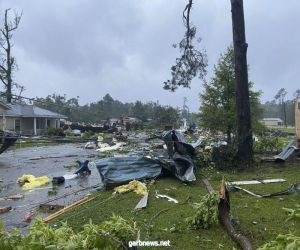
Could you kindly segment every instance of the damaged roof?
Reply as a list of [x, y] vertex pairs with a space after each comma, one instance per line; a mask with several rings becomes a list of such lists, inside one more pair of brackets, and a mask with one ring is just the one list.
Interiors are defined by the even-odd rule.
[[7, 105], [11, 108], [8, 110], [7, 110], [4, 112], [5, 116], [18, 117], [43, 117], [61, 119], [65, 119], [68, 117], [67, 116], [56, 113], [39, 107], [33, 105], [21, 104], [9, 104]]

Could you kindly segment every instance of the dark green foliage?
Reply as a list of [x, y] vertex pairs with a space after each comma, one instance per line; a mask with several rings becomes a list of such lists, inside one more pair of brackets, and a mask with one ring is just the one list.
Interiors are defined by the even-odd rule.
[[295, 250], [300, 249], [300, 237], [297, 236], [292, 234], [288, 234], [282, 235], [284, 234], [279, 234], [276, 238], [276, 239], [258, 248], [258, 250]]
[[65, 136], [64, 132], [62, 128], [48, 128], [45, 132], [44, 134], [47, 136]]
[[[164, 83], [164, 89], [174, 91], [179, 87], [177, 86], [189, 87], [192, 80], [194, 78], [198, 75], [202, 80], [206, 74], [207, 61], [207, 57], [205, 51], [201, 51], [197, 50], [193, 44], [193, 41], [196, 37], [196, 27], [190, 23], [190, 12], [193, 3], [192, 0], [189, 0], [189, 2], [186, 6], [183, 12], [183, 21], [186, 31], [183, 38], [179, 43], [174, 45], [175, 49], [178, 45], [181, 53], [180, 57], [176, 58], [176, 62], [171, 68], [171, 72], [172, 78]], [[200, 42], [200, 38], [196, 41]]]
[[279, 137], [271, 136], [262, 136], [264, 137], [259, 137], [257, 142], [254, 142], [254, 148], [253, 148], [255, 153], [266, 154], [273, 154], [279, 152], [284, 147], [284, 143], [283, 142]]
[[228, 170], [234, 168], [238, 168], [239, 166], [236, 161], [235, 158], [237, 151], [236, 146], [230, 143], [229, 145], [223, 145], [219, 147], [214, 147], [212, 151], [212, 160], [215, 167], [220, 170]]
[[194, 215], [186, 219], [191, 228], [196, 229], [201, 229], [199, 228], [207, 229], [211, 227], [213, 225], [217, 224], [218, 220], [218, 213], [219, 195], [217, 192], [213, 192], [204, 196], [198, 204], [197, 202], [194, 206]]
[[97, 138], [97, 134], [96, 136], [92, 131], [85, 131], [85, 132], [81, 134], [81, 138], [84, 139], [96, 139]]
[[[263, 109], [262, 117], [265, 118], [280, 118], [283, 120], [282, 108], [282, 104], [278, 103], [277, 104], [275, 100], [271, 101], [268, 101], [263, 104], [261, 104], [261, 108]], [[288, 100], [283, 104], [285, 105], [286, 117], [286, 121], [288, 126], [294, 126], [295, 124], [294, 104], [294, 100]]]
[[[201, 105], [200, 108], [200, 126], [213, 132], [222, 132], [227, 135], [227, 142], [231, 141], [231, 135], [236, 133], [236, 108], [235, 91], [234, 58], [233, 48], [228, 46], [226, 53], [221, 56], [215, 70], [214, 76], [209, 83], [204, 83], [204, 92], [200, 94]], [[262, 111], [259, 102], [260, 92], [252, 91], [253, 83], [249, 82], [251, 111], [252, 119], [252, 125], [253, 131], [261, 130], [262, 125], [258, 122]]]
[[34, 249], [32, 250], [53, 249], [123, 249], [123, 247], [127, 245], [128, 241], [136, 239], [136, 229], [128, 222], [119, 216], [113, 215], [110, 219], [100, 224], [93, 224], [90, 220], [90, 223], [83, 225], [83, 230], [78, 233], [74, 232], [72, 228], [68, 226], [66, 222], [62, 223], [59, 228], [51, 227], [40, 219], [36, 219], [34, 223], [30, 227], [28, 235], [24, 236], [18, 231], [8, 232], [3, 229], [3, 226], [0, 222], [0, 250], [11, 250], [15, 249], [24, 250]]
[[179, 114], [179, 110], [169, 106], [163, 106], [153, 102], [143, 103], [140, 101], [133, 103], [123, 103], [117, 100], [115, 100], [108, 94], [105, 95], [102, 100], [81, 106], [79, 104], [79, 97], [67, 99], [65, 95], [63, 96], [54, 94], [48, 96], [45, 98], [37, 98], [34, 104], [37, 106], [68, 116], [68, 120], [72, 121], [90, 123], [100, 123], [110, 118], [118, 118], [126, 116], [132, 116], [138, 118], [145, 123], [149, 118], [155, 126], [160, 125], [162, 126], [168, 124], [176, 124]]

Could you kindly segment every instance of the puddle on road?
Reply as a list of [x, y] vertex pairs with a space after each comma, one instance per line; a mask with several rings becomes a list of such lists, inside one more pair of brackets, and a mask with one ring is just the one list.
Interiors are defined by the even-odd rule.
[[[60, 185], [54, 185], [50, 182], [49, 184], [36, 189], [25, 191], [16, 183], [17, 178], [25, 174], [31, 174], [35, 176], [48, 176], [51, 181], [53, 177], [62, 176], [67, 173], [73, 173], [77, 167], [68, 168], [64, 167], [74, 164], [76, 160], [84, 161], [85, 160], [93, 160], [99, 158], [94, 150], [86, 149], [80, 144], [64, 144], [52, 146], [28, 148], [12, 150], [8, 150], [0, 155], [0, 197], [4, 197], [19, 194], [23, 194], [24, 198], [17, 200], [0, 200], [0, 207], [11, 206], [13, 210], [0, 215], [0, 217], [4, 222], [6, 228], [16, 227], [23, 228], [30, 224], [22, 221], [22, 217], [29, 211], [37, 209], [39, 205], [52, 200], [49, 204], [55, 204], [65, 206], [81, 198], [94, 189], [89, 189], [76, 193], [76, 191], [97, 185], [100, 181], [99, 173], [95, 167], [91, 167], [92, 175], [83, 176], [70, 180], [65, 180], [65, 183]], [[48, 195], [48, 191], [53, 189], [54, 186], [57, 193], [54, 195]], [[57, 198], [69, 194], [71, 195], [55, 200]], [[44, 216], [48, 214], [39, 212], [39, 215]]]

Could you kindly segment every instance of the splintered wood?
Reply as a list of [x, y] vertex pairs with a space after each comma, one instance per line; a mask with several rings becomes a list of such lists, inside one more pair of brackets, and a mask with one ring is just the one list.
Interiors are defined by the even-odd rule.
[[295, 103], [295, 124], [296, 132], [297, 142], [297, 146], [300, 147], [300, 114], [299, 105], [298, 98], [296, 98]]

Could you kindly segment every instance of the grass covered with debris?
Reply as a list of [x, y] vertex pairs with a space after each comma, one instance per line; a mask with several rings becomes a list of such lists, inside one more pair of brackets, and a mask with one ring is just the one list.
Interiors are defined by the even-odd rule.
[[[212, 226], [208, 229], [191, 229], [185, 219], [194, 215], [193, 203], [198, 203], [207, 192], [202, 180], [204, 174], [215, 189], [218, 190], [223, 176], [229, 181], [278, 178], [287, 179], [284, 183], [248, 185], [240, 186], [253, 192], [264, 194], [277, 192], [288, 188], [292, 184], [300, 180], [300, 160], [294, 162], [281, 164], [267, 163], [262, 164], [254, 170], [241, 172], [230, 172], [218, 171], [212, 168], [206, 168], [196, 169], [197, 182], [186, 185], [174, 178], [161, 178], [151, 185], [147, 185], [149, 192], [148, 208], [135, 212], [134, 207], [142, 197], [132, 192], [122, 194], [112, 195], [113, 190], [95, 192], [96, 199], [80, 206], [65, 214], [50, 224], [57, 226], [65, 220], [76, 231], [82, 230], [83, 225], [91, 220], [96, 224], [108, 220], [113, 214], [118, 215], [129, 221], [136, 221], [136, 225], [140, 230], [140, 240], [170, 240], [172, 249], [229, 249], [238, 248], [219, 224]], [[237, 222], [237, 227], [252, 243], [255, 249], [270, 241], [275, 239], [277, 235], [291, 233], [300, 237], [300, 221], [288, 220], [288, 214], [281, 208], [291, 208], [296, 209], [300, 201], [300, 193], [268, 198], [257, 198], [241, 192], [231, 192], [231, 214]], [[155, 192], [168, 195], [178, 200], [178, 204], [162, 199], [155, 198]]]

